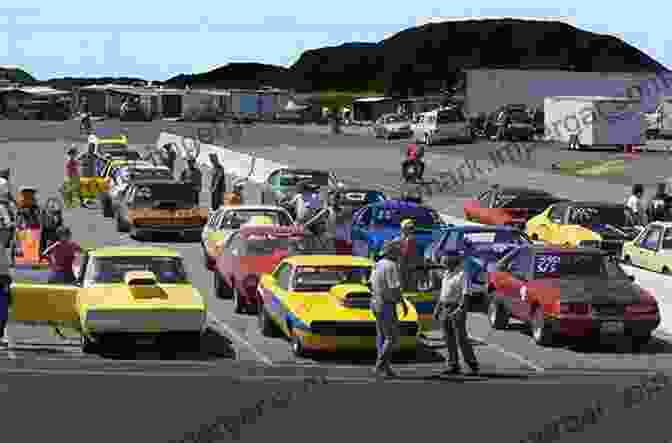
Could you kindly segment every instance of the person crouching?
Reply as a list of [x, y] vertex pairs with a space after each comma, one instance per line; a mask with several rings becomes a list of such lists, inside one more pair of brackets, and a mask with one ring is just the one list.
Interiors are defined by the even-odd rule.
[[64, 284], [71, 284], [75, 282], [76, 278], [73, 271], [73, 265], [77, 254], [82, 252], [82, 248], [76, 243], [71, 240], [72, 234], [69, 228], [63, 226], [58, 229], [57, 234], [59, 240], [48, 247], [41, 256], [49, 258], [49, 283]]

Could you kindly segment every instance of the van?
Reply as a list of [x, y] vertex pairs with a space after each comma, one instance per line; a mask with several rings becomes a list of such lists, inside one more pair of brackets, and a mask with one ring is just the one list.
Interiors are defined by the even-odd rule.
[[424, 143], [428, 146], [430, 146], [444, 140], [458, 140], [473, 143], [474, 137], [470, 123], [464, 114], [461, 108], [454, 106], [450, 106], [419, 114], [414, 121], [411, 127], [415, 141]]

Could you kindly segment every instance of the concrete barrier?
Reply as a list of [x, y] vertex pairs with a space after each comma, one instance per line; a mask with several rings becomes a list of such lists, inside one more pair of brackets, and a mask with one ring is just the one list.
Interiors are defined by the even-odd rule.
[[[656, 297], [660, 307], [662, 320], [659, 329], [663, 334], [672, 336], [672, 277], [628, 266], [622, 265], [625, 272], [635, 277], [637, 283]], [[251, 156], [233, 151], [214, 145], [201, 144], [201, 152], [196, 161], [203, 167], [210, 169], [209, 153], [215, 153], [227, 172], [227, 176], [231, 179], [246, 177], [251, 169], [253, 161]], [[261, 187], [270, 173], [277, 169], [290, 167], [275, 162], [256, 157], [253, 174], [249, 178], [251, 184], [257, 186], [247, 186], [244, 197], [247, 202], [256, 204], [261, 202]], [[182, 158], [186, 158], [184, 138], [170, 133], [162, 132], [157, 142], [157, 148], [161, 147], [168, 143], [173, 143], [181, 149], [180, 154]], [[458, 225], [481, 225], [461, 218], [445, 214], [439, 214], [446, 223]]]

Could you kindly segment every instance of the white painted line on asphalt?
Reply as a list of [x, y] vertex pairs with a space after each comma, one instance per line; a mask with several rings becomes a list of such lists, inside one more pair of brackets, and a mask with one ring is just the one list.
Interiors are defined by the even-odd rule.
[[208, 319], [218, 327], [224, 330], [225, 333], [234, 341], [248, 349], [256, 356], [258, 360], [267, 365], [272, 367], [273, 363], [272, 360], [262, 353], [254, 346], [246, 340], [232, 328], [225, 323], [216, 318], [215, 316], [208, 312]]
[[525, 366], [537, 372], [545, 372], [544, 368], [537, 364], [516, 353], [509, 351], [504, 348], [500, 346], [486, 341], [477, 337], [473, 337], [473, 339], [481, 343], [485, 346], [492, 349], [497, 351], [519, 362]]

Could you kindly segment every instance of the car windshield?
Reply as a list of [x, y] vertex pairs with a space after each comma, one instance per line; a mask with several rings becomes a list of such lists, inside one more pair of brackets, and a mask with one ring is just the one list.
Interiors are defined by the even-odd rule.
[[128, 146], [124, 144], [116, 143], [103, 143], [97, 145], [98, 149], [99, 152], [103, 154], [109, 154], [113, 152], [125, 151], [128, 150]]
[[304, 236], [280, 237], [276, 237], [271, 234], [267, 236], [250, 236], [245, 239], [245, 256], [269, 256], [281, 251], [284, 251], [291, 254], [297, 254], [303, 251], [309, 250], [309, 245]]
[[301, 292], [315, 292], [328, 291], [335, 285], [347, 283], [354, 283], [367, 284], [371, 271], [371, 267], [356, 266], [317, 266], [313, 267], [301, 266], [297, 268], [293, 284], [294, 291]]
[[631, 211], [626, 206], [600, 207], [591, 207], [585, 206], [583, 207], [575, 207], [570, 210], [569, 223], [581, 225], [604, 225], [606, 224], [616, 226], [633, 226], [633, 217]]
[[475, 249], [490, 249], [496, 245], [524, 245], [530, 243], [524, 235], [515, 231], [500, 231], [465, 232], [464, 236], [464, 241]]
[[283, 226], [289, 226], [293, 224], [287, 214], [281, 211], [265, 210], [232, 210], [226, 212], [222, 218], [220, 229], [237, 229], [246, 224], [252, 225], [265, 224], [271, 224]]
[[373, 221], [376, 224], [388, 226], [400, 226], [402, 220], [407, 219], [411, 219], [415, 220], [416, 227], [421, 228], [425, 227], [431, 229], [434, 225], [442, 223], [439, 216], [433, 209], [417, 207], [397, 208], [388, 208], [382, 207], [375, 209]]
[[193, 201], [193, 193], [191, 186], [186, 183], [154, 183], [139, 185], [136, 192], [135, 203], [142, 205], [151, 205], [158, 201], [174, 201], [191, 204]]
[[443, 110], [439, 112], [437, 118], [437, 123], [441, 124], [442, 123], [449, 123], [462, 122], [466, 120], [462, 112], [457, 109], [451, 109], [447, 110]]
[[125, 273], [131, 271], [149, 271], [154, 273], [159, 283], [173, 284], [178, 283], [189, 283], [189, 279], [183, 264], [182, 258], [178, 257], [167, 257], [133, 256], [128, 257], [120, 256], [118, 257], [95, 257], [92, 262], [92, 276], [91, 280], [95, 283], [121, 283], [124, 281]]
[[315, 171], [303, 171], [301, 172], [287, 172], [282, 174], [279, 181], [280, 186], [295, 186], [301, 181], [308, 180], [313, 184], [321, 186], [329, 186], [329, 175], [327, 172]]
[[535, 256], [534, 271], [536, 277], [540, 278], [577, 277], [587, 277], [591, 276], [598, 277], [603, 277], [606, 270], [604, 257], [597, 254], [575, 253], [543, 253]]

